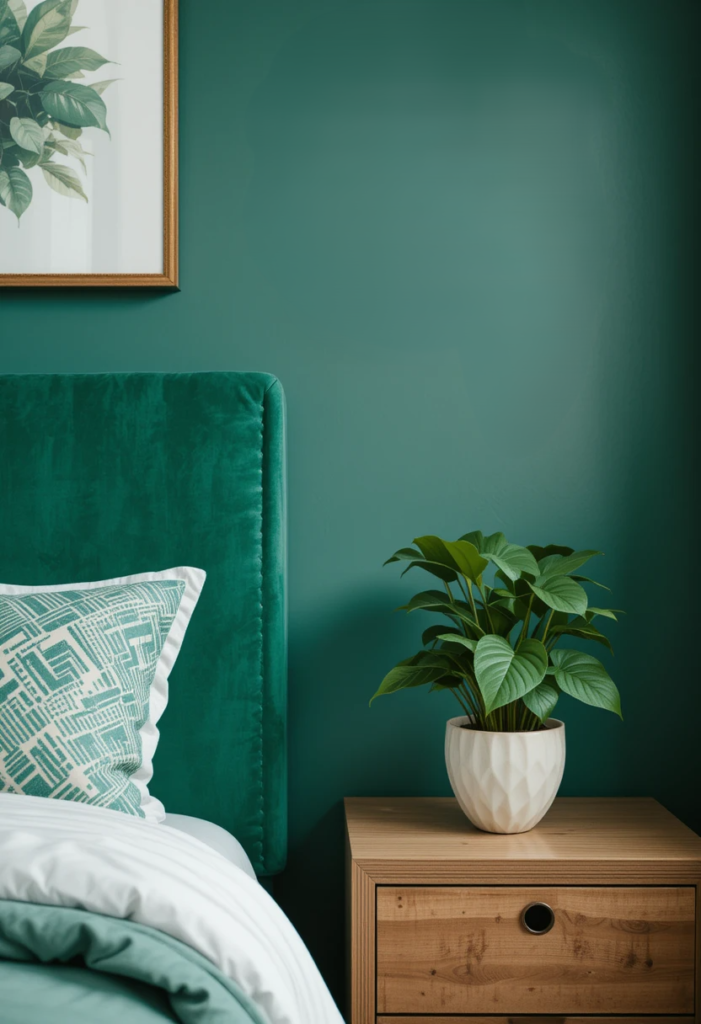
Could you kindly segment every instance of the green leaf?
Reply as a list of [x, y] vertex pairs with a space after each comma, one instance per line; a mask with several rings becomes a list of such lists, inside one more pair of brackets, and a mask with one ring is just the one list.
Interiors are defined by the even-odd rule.
[[444, 676], [435, 681], [430, 685], [429, 692], [440, 691], [448, 689], [455, 689], [461, 685], [461, 679], [456, 677]]
[[443, 611], [447, 607], [451, 614], [455, 614], [452, 610], [446, 594], [440, 591], [434, 591], [432, 590], [419, 593], [413, 596], [407, 604], [400, 607], [398, 610], [406, 610], [408, 613], [416, 610]]
[[61, 123], [75, 127], [97, 127], [107, 131], [106, 118], [106, 108], [104, 102], [93, 89], [73, 82], [54, 81], [46, 85], [41, 94], [41, 101], [46, 112]]
[[580, 575], [573, 574], [570, 578], [578, 582], [585, 582], [590, 583], [600, 588], [610, 592], [610, 588], [588, 577]]
[[461, 536], [463, 537], [459, 538], [470, 543], [480, 551], [481, 550], [484, 539], [482, 531], [473, 531]]
[[422, 558], [421, 552], [413, 548], [403, 548], [398, 550], [382, 564], [387, 565], [398, 561], [405, 560], [411, 561]]
[[377, 691], [371, 699], [370, 703], [379, 696], [395, 692], [402, 689], [424, 685], [437, 680], [445, 675], [445, 668], [416, 665], [398, 665], [385, 676]]
[[417, 567], [422, 568], [446, 582], [452, 582], [456, 580], [456, 574], [454, 570], [438, 562], [432, 561], [424, 558], [421, 551], [413, 548], [403, 548], [398, 550], [395, 554], [384, 563], [385, 565], [398, 561], [410, 560], [409, 566], [402, 572], [402, 576], [412, 568]]
[[439, 563], [453, 569], [456, 568], [454, 561], [446, 552], [445, 543], [441, 538], [433, 535], [428, 535], [417, 538], [414, 538], [413, 542], [419, 549], [423, 557], [431, 561]]
[[513, 581], [520, 578], [524, 572], [534, 576], [538, 575], [537, 563], [533, 555], [527, 548], [508, 542], [503, 533], [497, 532], [483, 539], [480, 553], [496, 565], [500, 571]]
[[561, 690], [586, 704], [612, 711], [622, 717], [619, 692], [615, 684], [599, 661], [589, 655], [573, 650], [555, 650], [550, 653], [554, 668], [549, 669], [548, 674], [552, 674]]
[[8, 7], [11, 10], [13, 14], [19, 29], [22, 30], [27, 20], [27, 9], [24, 0], [7, 0]]
[[0, 170], [0, 196], [4, 204], [19, 220], [31, 203], [33, 192], [30, 180], [23, 170], [18, 167], [13, 167], [7, 170]]
[[13, 117], [10, 122], [10, 130], [12, 137], [17, 144], [23, 149], [36, 154], [41, 154], [44, 144], [44, 132], [40, 125], [34, 120], [30, 118], [23, 118]]
[[[480, 624], [485, 633], [494, 633], [503, 636], [508, 636], [518, 617], [511, 608], [508, 607], [506, 602], [497, 602], [496, 604], [490, 603], [488, 606], [489, 610], [489, 614], [483, 609], [478, 607], [478, 615]], [[517, 607], [517, 602], [515, 602], [513, 607]]]
[[38, 154], [32, 151], [26, 150], [16, 145], [12, 151], [25, 169], [30, 169], [38, 164], [42, 159], [44, 154]]
[[591, 620], [597, 616], [602, 616], [618, 622], [617, 615], [620, 614], [625, 614], [621, 609], [605, 609], [593, 607], [590, 606], [587, 611], [586, 616], [588, 620]]
[[438, 640], [444, 634], [448, 634], [462, 636], [462, 635], [457, 627], [450, 627], [443, 623], [438, 623], [428, 627], [422, 634], [422, 643], [425, 646]]
[[584, 639], [591, 640], [600, 643], [613, 653], [613, 648], [608, 638], [589, 622], [586, 617], [579, 616], [566, 624], [551, 626], [549, 630], [548, 636], [569, 635]]
[[101, 96], [110, 85], [122, 80], [120, 79], [115, 79], [113, 80], [107, 80], [96, 83], [91, 83], [91, 88], [95, 91]]
[[62, 124], [70, 125], [76, 128], [100, 128], [107, 132], [106, 118], [107, 114], [106, 106], [94, 90], [85, 85], [79, 85], [74, 82], [51, 82], [42, 90], [41, 99], [45, 111]]
[[410, 563], [401, 574], [402, 577], [412, 568], [417, 567], [422, 568], [426, 571], [448, 583], [453, 582], [457, 579], [456, 573], [452, 570], [438, 563], [432, 562], [426, 559], [420, 559]]
[[83, 149], [79, 142], [67, 139], [63, 139], [52, 137], [48, 143], [48, 145], [57, 152], [63, 155], [71, 157], [79, 161], [85, 171], [87, 172], [87, 168], [84, 157], [92, 155]]
[[94, 71], [110, 62], [92, 49], [85, 47], [65, 47], [53, 51], [47, 55], [46, 69], [44, 73], [46, 78], [59, 79], [72, 77], [75, 73], [85, 71]]
[[447, 652], [442, 649], [435, 650], [422, 650], [418, 652], [413, 663], [415, 665], [424, 668], [439, 668], [445, 673], [451, 674], [455, 672], [455, 667], [454, 658]]
[[554, 554], [549, 555], [539, 561], [537, 575], [544, 577], [570, 574], [579, 568], [592, 557], [603, 554], [602, 552], [593, 550], [584, 550], [566, 555]]
[[79, 177], [70, 168], [54, 163], [47, 162], [40, 165], [47, 182], [53, 190], [62, 195], [73, 198], [79, 197], [87, 203], [89, 199], [83, 190]]
[[461, 539], [454, 542], [445, 542], [445, 546], [449, 554], [453, 559], [460, 572], [471, 581], [478, 581], [489, 562], [482, 557], [475, 546], [471, 542]]
[[567, 613], [555, 611], [549, 608], [536, 597], [534, 603], [539, 604], [542, 609], [540, 615], [541, 621], [538, 626], [545, 628], [545, 624], [549, 622], [549, 633], [554, 627], [565, 626], [570, 621]]
[[442, 641], [450, 643], [455, 643], [467, 648], [474, 653], [477, 645], [477, 641], [472, 639], [467, 638], [461, 634], [449, 633], [446, 632], [441, 634], [436, 638]]
[[445, 594], [439, 591], [426, 591], [415, 595], [406, 605], [400, 606], [399, 610], [410, 612], [417, 610], [425, 610], [440, 613], [461, 621], [479, 633], [483, 632], [472, 617], [470, 607], [464, 602], [458, 601], [450, 602]]
[[40, 78], [42, 77], [46, 68], [48, 56], [45, 52], [37, 55], [29, 60], [23, 62], [25, 67], [31, 71], [35, 72]]
[[522, 603], [527, 607], [532, 598], [531, 610], [533, 615], [538, 618], [542, 618], [543, 615], [549, 613], [549, 609], [532, 591], [530, 583], [525, 576], [513, 583], [515, 589], [516, 595]]
[[570, 614], [583, 615], [586, 611], [588, 603], [587, 595], [583, 588], [569, 576], [553, 576], [551, 577], [538, 577], [535, 582], [529, 584], [530, 588], [543, 603], [552, 609]]
[[53, 127], [67, 138], [74, 141], [78, 140], [82, 134], [82, 129], [78, 128], [74, 128], [62, 124], [54, 120]]
[[6, 143], [0, 147], [1, 167], [2, 170], [8, 170], [9, 168], [18, 166], [20, 162], [19, 157], [20, 149], [12, 142]]
[[54, 47], [65, 39], [70, 29], [72, 16], [77, 6], [78, 0], [45, 0], [31, 10], [23, 29], [21, 40], [25, 61]]
[[509, 577], [500, 570], [495, 571], [495, 578], [498, 579], [504, 583], [506, 588], [512, 596], [517, 593], [516, 585], [516, 581], [511, 580]]
[[21, 52], [11, 45], [0, 46], [0, 71], [2, 71], [21, 60]]
[[10, 0], [0, 0], [0, 47], [6, 44], [18, 42], [21, 35], [21, 28], [18, 23]]
[[539, 561], [548, 556], [553, 554], [566, 555], [572, 554], [574, 549], [570, 547], [558, 545], [548, 545], [544, 547], [537, 545], [528, 545], [528, 549], [533, 554], [537, 561]]
[[475, 650], [474, 661], [476, 678], [483, 696], [487, 713], [519, 698], [540, 684], [544, 677], [548, 664], [548, 657], [544, 645], [538, 640], [526, 639], [514, 650], [505, 638], [492, 634], [481, 637]]
[[[500, 598], [489, 603], [490, 612], [494, 621], [494, 608], [498, 609], [503, 614], [510, 618], [512, 626], [517, 620], [524, 621], [528, 613], [528, 599], [512, 597], [508, 598]], [[506, 635], [503, 631], [503, 627], [495, 631]]]
[[413, 543], [417, 545], [426, 559], [446, 567], [454, 572], [459, 572], [471, 579], [477, 579], [488, 563], [480, 557], [474, 546], [465, 542], [447, 542], [434, 535], [428, 535], [414, 539]]
[[557, 688], [550, 683], [544, 681], [535, 688], [522, 696], [523, 703], [540, 719], [541, 723], [545, 723], [550, 717], [559, 699], [559, 692]]
[[13, 92], [15, 87], [11, 83], [0, 82], [0, 101], [4, 100]]

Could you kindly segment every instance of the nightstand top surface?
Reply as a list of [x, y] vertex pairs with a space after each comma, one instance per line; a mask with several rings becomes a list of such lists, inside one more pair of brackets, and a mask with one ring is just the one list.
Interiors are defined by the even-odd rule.
[[647, 798], [558, 798], [539, 825], [529, 832], [515, 835], [500, 835], [481, 832], [469, 822], [453, 798], [346, 798], [345, 805], [351, 857], [357, 862], [416, 861], [486, 862], [541, 861], [677, 861], [701, 863], [701, 839], [655, 800]]

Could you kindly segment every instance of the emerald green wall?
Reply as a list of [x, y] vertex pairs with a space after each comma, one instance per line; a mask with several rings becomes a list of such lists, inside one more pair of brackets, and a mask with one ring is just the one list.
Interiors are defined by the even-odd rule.
[[569, 745], [564, 794], [654, 794], [694, 826], [701, 827], [697, 728], [701, 707], [693, 626], [696, 611], [695, 474], [691, 277], [697, 227], [697, 82], [693, 77], [699, 5], [685, 0], [422, 0], [308, 3], [303, 0], [181, 0], [182, 290], [179, 294], [3, 293], [0, 299], [0, 372], [262, 369], [279, 375], [289, 402], [290, 550], [290, 864], [277, 892], [338, 993], [342, 944], [342, 795], [448, 793], [442, 757], [443, 722], [453, 712], [449, 696], [410, 692], [366, 706], [369, 695], [393, 661], [411, 652], [422, 624], [391, 613], [419, 578], [404, 580], [382, 560], [418, 533], [500, 529], [518, 543], [558, 541], [607, 551], [598, 571], [629, 616], [616, 628], [617, 656], [612, 669], [624, 695], [625, 722], [563, 700]]

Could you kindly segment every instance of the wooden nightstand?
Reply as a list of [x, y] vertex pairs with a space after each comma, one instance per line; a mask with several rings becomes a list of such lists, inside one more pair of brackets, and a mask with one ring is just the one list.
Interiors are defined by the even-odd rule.
[[558, 799], [542, 823], [530, 833], [508, 836], [481, 833], [469, 824], [454, 799], [359, 799], [346, 799], [349, 950], [350, 1024], [456, 1024], [460, 1018], [476, 1024], [546, 1024], [636, 1024], [701, 1022], [698, 981], [701, 932], [696, 908], [701, 877], [701, 840], [653, 799]]

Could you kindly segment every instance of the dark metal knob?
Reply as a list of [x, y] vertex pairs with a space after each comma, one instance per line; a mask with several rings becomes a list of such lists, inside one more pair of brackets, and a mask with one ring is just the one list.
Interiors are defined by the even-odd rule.
[[541, 902], [534, 902], [525, 907], [522, 913], [521, 917], [524, 927], [533, 934], [538, 935], [542, 935], [548, 932], [553, 928], [555, 921], [555, 917], [554, 912], [550, 906]]

